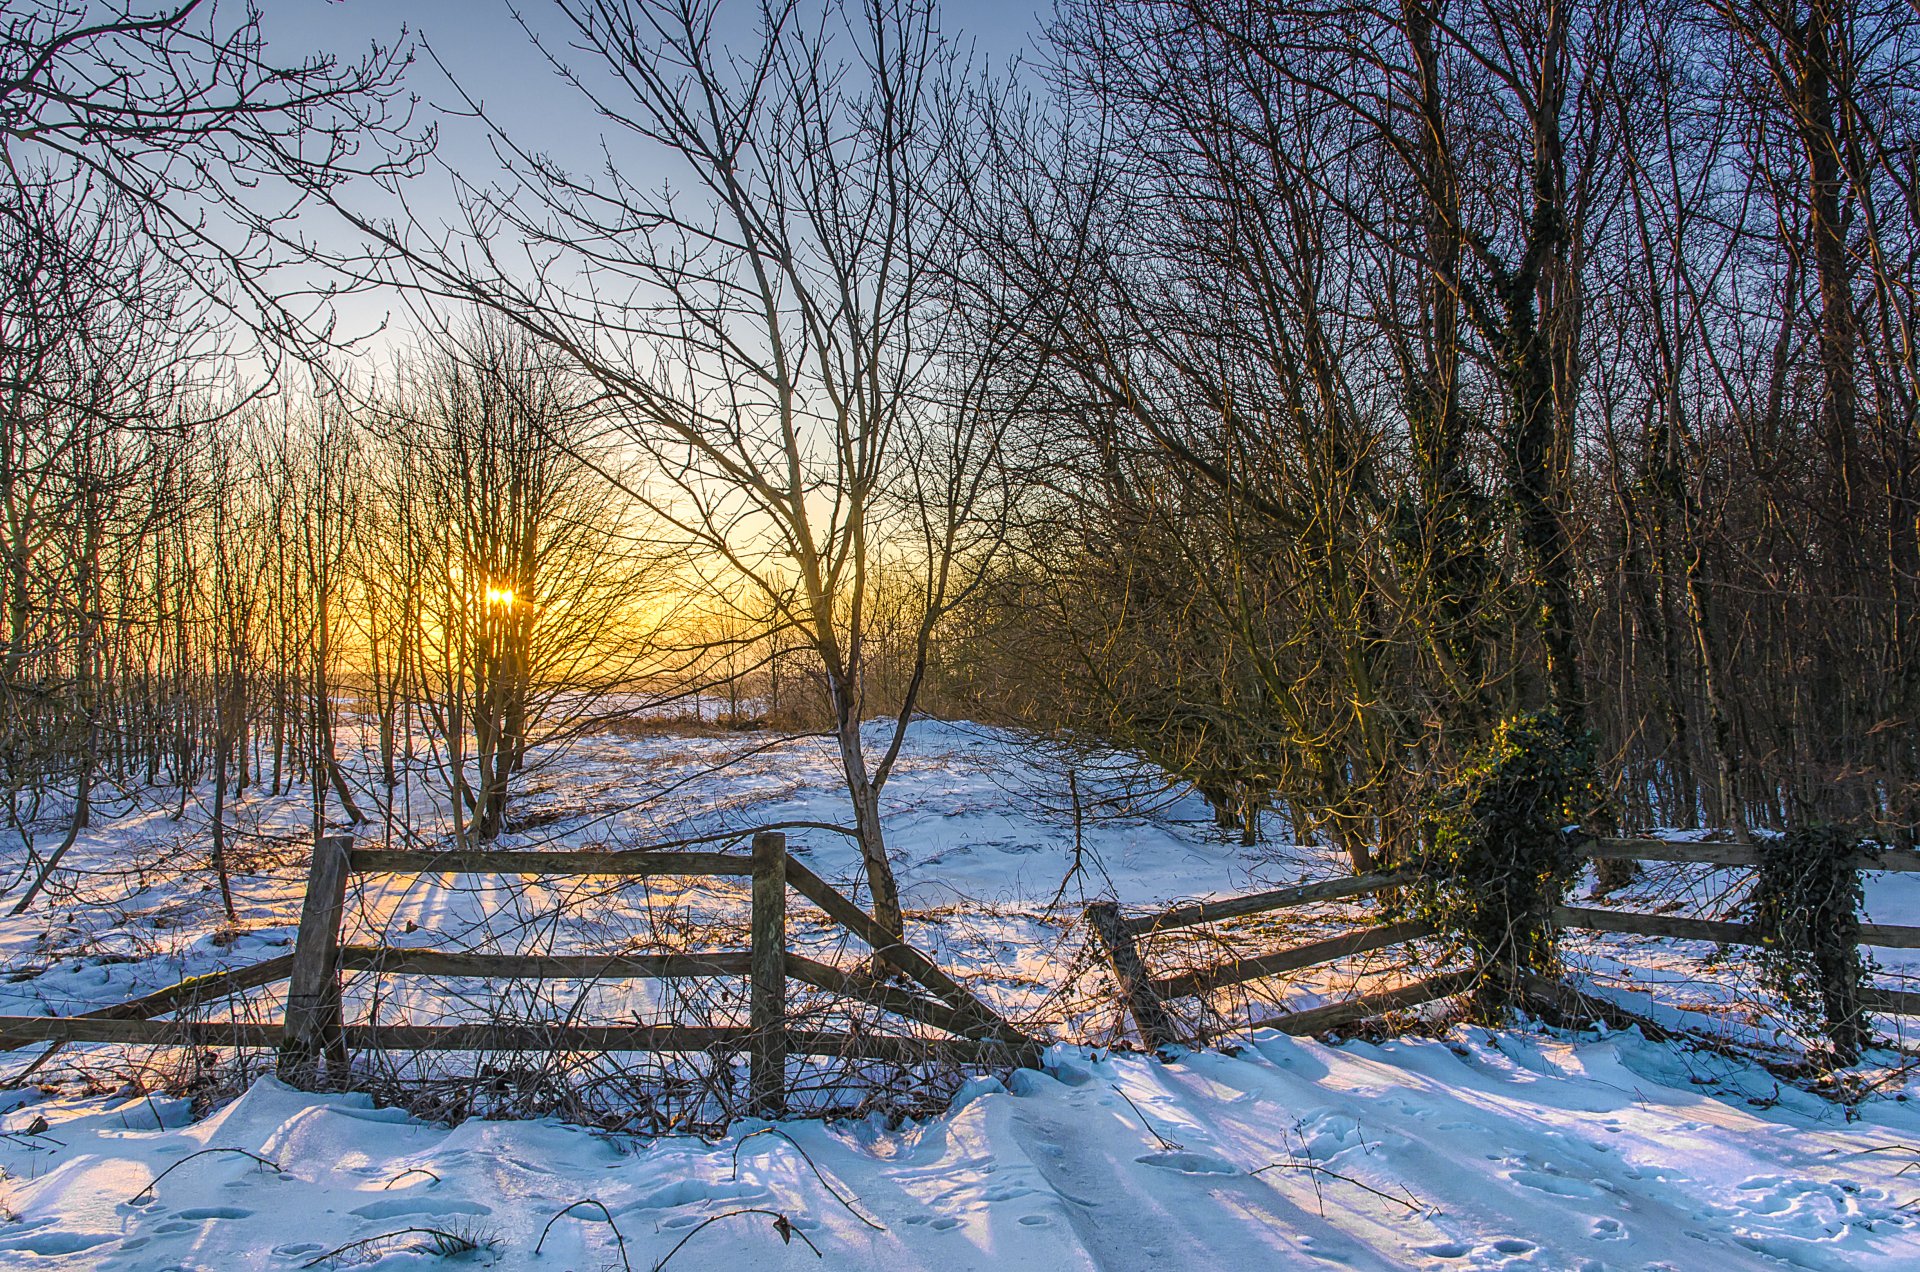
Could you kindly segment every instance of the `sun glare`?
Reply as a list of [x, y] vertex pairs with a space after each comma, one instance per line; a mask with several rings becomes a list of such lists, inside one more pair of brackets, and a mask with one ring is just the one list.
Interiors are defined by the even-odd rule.
[[515, 600], [515, 593], [509, 588], [504, 588], [489, 586], [486, 591], [486, 598], [489, 603], [509, 607], [513, 605]]

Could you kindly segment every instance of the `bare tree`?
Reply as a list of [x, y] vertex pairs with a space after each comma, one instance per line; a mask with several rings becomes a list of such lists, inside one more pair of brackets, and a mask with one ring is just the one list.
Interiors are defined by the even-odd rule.
[[531, 746], [564, 742], [604, 718], [611, 701], [660, 668], [656, 629], [671, 606], [658, 595], [665, 572], [627, 501], [611, 498], [599, 473], [626, 471], [614, 449], [596, 440], [587, 386], [563, 361], [495, 318], [452, 332], [403, 370], [400, 384], [371, 411], [383, 464], [389, 568], [405, 581], [405, 623], [395, 633], [408, 674], [401, 684], [442, 753], [457, 840], [491, 841], [504, 829], [510, 780], [527, 765]]
[[268, 55], [257, 5], [246, 3], [236, 21], [212, 0], [181, 0], [149, 7], [127, 0], [57, 0], [9, 8], [0, 23], [0, 150], [9, 200], [27, 202], [49, 173], [88, 198], [111, 198], [149, 253], [171, 264], [198, 293], [272, 342], [306, 343], [332, 334], [331, 301], [337, 284], [286, 273], [286, 266], [312, 259], [312, 246], [294, 228], [301, 207], [356, 176], [389, 176], [414, 170], [433, 142], [431, 131], [415, 127], [400, 81], [413, 53], [404, 35], [349, 64], [324, 54], [285, 64]]
[[[5, 564], [4, 766], [11, 820], [29, 846], [30, 883], [13, 912], [25, 911], [92, 817], [94, 793], [127, 685], [108, 674], [124, 633], [148, 625], [127, 606], [145, 600], [142, 546], [183, 513], [166, 474], [187, 424], [183, 399], [193, 385], [201, 348], [180, 337], [180, 279], [148, 256], [115, 215], [68, 204], [58, 182], [33, 187], [34, 202], [11, 206], [0, 218], [0, 260], [6, 261], [0, 311], [0, 555]], [[42, 862], [31, 852], [30, 813], [22, 816], [18, 797], [63, 787], [70, 801], [63, 840]]]
[[[415, 284], [495, 310], [565, 353], [596, 382], [624, 434], [649, 458], [652, 480], [629, 490], [709, 561], [716, 588], [748, 587], [811, 654], [822, 679], [877, 919], [898, 932], [902, 915], [882, 830], [880, 796], [905, 739], [935, 628], [993, 554], [1002, 500], [995, 416], [979, 410], [994, 361], [976, 342], [958, 352], [959, 316], [947, 305], [955, 253], [947, 196], [966, 161], [957, 98], [947, 91], [955, 61], [926, 0], [764, 0], [745, 19], [709, 0], [645, 0], [617, 5], [558, 0], [567, 49], [543, 47], [557, 73], [594, 108], [608, 131], [606, 168], [595, 175], [567, 173], [494, 122], [513, 180], [507, 189], [467, 186], [468, 235], [453, 252], [394, 227], [362, 223], [409, 256]], [[901, 534], [910, 542], [920, 586], [911, 663], [887, 728], [863, 733], [874, 564], [883, 539]], [[671, 176], [662, 188], [646, 187], [629, 174], [667, 162]]]

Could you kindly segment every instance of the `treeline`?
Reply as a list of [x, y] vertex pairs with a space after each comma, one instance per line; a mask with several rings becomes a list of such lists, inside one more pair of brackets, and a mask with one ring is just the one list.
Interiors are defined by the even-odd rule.
[[[566, 81], [605, 128], [605, 171], [571, 172], [542, 148], [536, 120], [499, 120], [468, 98], [502, 170], [461, 175], [454, 224], [408, 207], [431, 137], [398, 112], [404, 51], [276, 69], [250, 16], [231, 29], [195, 9], [86, 25], [82, 6], [8, 21], [10, 168], [0, 300], [7, 640], [0, 776], [35, 878], [73, 841], [102, 790], [206, 792], [221, 863], [224, 805], [240, 790], [311, 790], [315, 817], [427, 819], [380, 796], [431, 770], [456, 838], [492, 839], [528, 751], [670, 684], [835, 741], [879, 917], [897, 927], [880, 801], [914, 710], [967, 713], [1142, 752], [1192, 781], [1246, 835], [1274, 808], [1368, 863], [1417, 834], [1433, 791], [1523, 715], [1589, 756], [1621, 822], [1750, 827], [1833, 819], [1909, 843], [1920, 820], [1920, 450], [1914, 333], [1920, 224], [1920, 17], [1905, 1], [1064, 0], [1033, 66], [984, 77], [926, 0], [766, 4], [731, 26], [710, 3], [558, 4]], [[428, 333], [376, 372], [344, 372], [329, 328], [274, 281], [285, 264], [409, 296]], [[346, 225], [354, 246], [325, 246], [254, 205], [278, 188]], [[113, 103], [124, 76], [159, 104], [131, 117]], [[337, 734], [345, 717], [368, 748], [349, 777]], [[224, 49], [224, 81], [177, 51]], [[223, 124], [195, 103], [232, 81]]]
[[[0, 767], [10, 827], [33, 846], [43, 825], [58, 827], [48, 866], [88, 827], [103, 792], [113, 812], [148, 799], [205, 802], [214, 863], [225, 878], [226, 804], [246, 792], [312, 791], [313, 818], [411, 824], [413, 787], [422, 787], [421, 825], [449, 824], [456, 841], [493, 839], [503, 827], [508, 783], [537, 748], [662, 694], [661, 673], [710, 662], [699, 632], [675, 631], [674, 565], [645, 536], [645, 523], [605, 489], [620, 460], [591, 438], [587, 398], [566, 370], [505, 329], [470, 326], [432, 350], [410, 354], [376, 385], [319, 384], [264, 400], [222, 401], [199, 378], [210, 368], [182, 356], [168, 320], [152, 333], [131, 330], [112, 295], [69, 307], [44, 305], [38, 271], [8, 295], [7, 319], [58, 318], [59, 328], [9, 322], [10, 351], [34, 342], [52, 354], [14, 378], [5, 487], [7, 660], [0, 719]], [[94, 237], [88, 268], [112, 262]]]
[[1920, 437], [1916, 435], [1916, 249], [1920, 249], [1920, 19], [1910, 5], [1819, 0], [1716, 0], [1712, 3], [1331, 3], [1077, 0], [1060, 9], [1048, 106], [1001, 127], [992, 262], [1035, 315], [1033, 355], [1057, 370], [1045, 428], [1062, 440], [1019, 558], [980, 620], [1027, 672], [1013, 681], [983, 666], [980, 691], [1022, 712], [1108, 735], [1187, 772], [1231, 815], [1283, 803], [1300, 825], [1325, 827], [1363, 863], [1370, 844], [1404, 842], [1428, 792], [1505, 716], [1550, 710], [1574, 737], [1590, 730], [1619, 816], [1634, 824], [1743, 826], [1840, 819], [1910, 842], [1920, 810], [1917, 738]]

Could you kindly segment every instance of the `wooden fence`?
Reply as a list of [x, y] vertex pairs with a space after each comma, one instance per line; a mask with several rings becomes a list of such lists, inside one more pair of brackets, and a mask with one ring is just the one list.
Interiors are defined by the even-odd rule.
[[[1363, 926], [1307, 944], [1223, 961], [1209, 966], [1157, 977], [1148, 968], [1139, 940], [1162, 933], [1323, 902], [1368, 896], [1414, 880], [1414, 873], [1399, 871], [1325, 880], [1215, 901], [1187, 903], [1153, 913], [1125, 917], [1112, 901], [1087, 906], [1085, 917], [1113, 973], [1119, 997], [1145, 1044], [1153, 1048], [1200, 1038], [1184, 1037], [1168, 1000], [1202, 996], [1219, 989], [1300, 970], [1432, 935], [1431, 927], [1410, 920]], [[1314, 1008], [1251, 1021], [1240, 1028], [1274, 1028], [1294, 1034], [1313, 1034], [1452, 996], [1471, 987], [1472, 974], [1464, 970], [1443, 972], [1401, 985]], [[1751, 925], [1591, 907], [1559, 906], [1553, 916], [1560, 927], [1757, 946], [1762, 936]], [[1582, 849], [1591, 858], [1700, 863], [1725, 867], [1753, 866], [1758, 859], [1751, 845], [1611, 838], [1588, 841]], [[1862, 997], [1866, 1009], [1881, 1014], [1920, 1015], [1920, 992], [1870, 986]], [[1891, 948], [1920, 948], [1920, 928], [1862, 923], [1861, 944]], [[1920, 871], [1920, 852], [1887, 852], [1860, 855], [1852, 864], [1860, 870]]]
[[[1037, 1062], [1038, 1046], [912, 946], [902, 943], [788, 852], [783, 834], [764, 832], [753, 837], [751, 855], [714, 852], [525, 852], [477, 850], [434, 852], [353, 847], [350, 837], [329, 835], [317, 844], [293, 953], [240, 969], [199, 977], [135, 1000], [73, 1017], [0, 1016], [0, 1048], [39, 1041], [175, 1044], [216, 1047], [277, 1047], [279, 1074], [295, 1084], [314, 1085], [325, 1072], [342, 1079], [356, 1050], [746, 1052], [750, 1111], [771, 1116], [784, 1109], [788, 1056], [808, 1055], [909, 1062], [922, 1059], [1008, 1066]], [[664, 954], [519, 955], [342, 944], [347, 879], [354, 873], [744, 877], [752, 880], [749, 950]], [[493, 978], [586, 980], [745, 977], [749, 1016], [745, 1028], [664, 1024], [607, 1026], [479, 1023], [428, 1026], [349, 1024], [343, 1020], [342, 974], [349, 971]], [[800, 1031], [789, 1026], [786, 989], [790, 979], [866, 1004], [949, 1035], [932, 1039]], [[910, 983], [910, 987], [796, 955], [787, 949], [787, 890], [810, 901]], [[284, 979], [289, 982], [283, 1023], [277, 1026], [231, 1021], [161, 1020], [157, 1017]]]
[[[1621, 934], [1659, 936], [1732, 945], [1761, 945], [1763, 936], [1754, 926], [1726, 921], [1588, 907], [1560, 906], [1553, 913], [1557, 926]], [[1734, 843], [1678, 843], [1649, 839], [1603, 839], [1592, 842], [1585, 851], [1593, 858], [1693, 863], [1727, 867], [1747, 867], [1759, 864], [1752, 846]], [[1894, 1015], [1920, 1015], [1920, 992], [1868, 986], [1862, 994], [1862, 1005], [1873, 1013]], [[1864, 923], [1859, 924], [1860, 945], [1904, 949], [1920, 949], [1920, 927]], [[1920, 852], [1889, 850], [1856, 856], [1851, 863], [1856, 870], [1920, 873]]]

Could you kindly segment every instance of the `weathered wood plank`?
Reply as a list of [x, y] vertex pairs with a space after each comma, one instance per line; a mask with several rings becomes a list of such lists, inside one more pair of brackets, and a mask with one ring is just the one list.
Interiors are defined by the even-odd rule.
[[295, 1085], [311, 1085], [323, 1056], [343, 1069], [346, 1057], [340, 1037], [341, 1007], [338, 956], [352, 841], [350, 836], [322, 836], [316, 840], [294, 952], [286, 1007], [284, 1039], [277, 1067], [279, 1078]]
[[24, 1041], [87, 1042], [208, 1047], [277, 1047], [283, 1040], [283, 1028], [280, 1024], [221, 1021], [132, 1019], [78, 1016], [66, 1017], [0, 1016], [0, 1035]]
[[[260, 963], [197, 976], [138, 998], [81, 1013], [73, 1019], [150, 1019], [197, 1003], [228, 996], [288, 978], [293, 962], [293, 954], [274, 956]], [[27, 1040], [0, 1036], [0, 1050], [10, 1050], [27, 1044]]]
[[994, 1037], [1021, 1046], [1031, 1041], [995, 1013], [924, 954], [887, 933], [880, 925], [799, 861], [788, 856], [787, 883], [865, 943], [882, 958], [972, 1020], [968, 1036]]
[[1120, 996], [1147, 1046], [1156, 1049], [1177, 1041], [1178, 1032], [1173, 1018], [1157, 995], [1150, 973], [1141, 957], [1133, 935], [1119, 916], [1116, 903], [1102, 900], [1087, 906], [1084, 915], [1106, 955]]
[[1339, 936], [1253, 958], [1235, 960], [1154, 981], [1151, 987], [1163, 998], [1199, 995], [1220, 988], [1364, 953], [1434, 933], [1429, 925], [1416, 922], [1400, 922], [1348, 932]]
[[384, 973], [489, 978], [606, 980], [746, 976], [751, 971], [748, 953], [706, 952], [653, 955], [606, 954], [542, 955], [497, 954], [352, 945], [341, 948], [340, 964], [343, 969]]
[[1862, 1006], [1870, 1012], [1880, 1014], [1920, 1016], [1920, 991], [1914, 991], [1872, 986], [1862, 988], [1861, 997]]
[[1390, 872], [1318, 881], [1220, 900], [1186, 904], [1148, 915], [1136, 916], [1122, 921], [1125, 931], [1135, 936], [1235, 918], [1318, 902], [1344, 899], [1370, 894], [1386, 888], [1411, 881], [1415, 876], [1410, 872]]
[[1747, 925], [1732, 922], [1585, 907], [1559, 906], [1554, 909], [1554, 922], [1563, 927], [1574, 927], [1624, 934], [1655, 936], [1694, 940], [1725, 944], [1758, 944], [1758, 938]]
[[1746, 844], [1712, 842], [1675, 842], [1643, 838], [1601, 838], [1584, 841], [1580, 846], [1581, 855], [1591, 858], [1678, 862], [1727, 866], [1751, 866], [1755, 860], [1753, 849]]
[[1247, 1028], [1274, 1028], [1293, 1035], [1311, 1035], [1394, 1011], [1417, 1006], [1464, 992], [1472, 983], [1472, 974], [1466, 970], [1439, 974], [1407, 985], [1309, 1009], [1282, 1014], [1253, 1022]]
[[716, 852], [447, 850], [438, 852], [361, 848], [352, 853], [353, 869], [359, 872], [641, 876], [750, 876], [754, 870], [751, 856]]
[[[1722, 944], [1757, 945], [1761, 943], [1760, 935], [1749, 925], [1725, 921], [1586, 907], [1561, 906], [1554, 909], [1555, 922], [1561, 925], [1616, 933], [1696, 940]], [[1861, 923], [1860, 944], [1903, 949], [1920, 948], [1920, 927], [1912, 927]]]
[[[1645, 838], [1602, 838], [1588, 841], [1582, 847], [1583, 855], [1594, 858], [1625, 859], [1690, 863], [1736, 867], [1757, 865], [1757, 856], [1752, 846], [1729, 842], [1674, 842]], [[1855, 869], [1906, 872], [1920, 871], [1920, 853], [1890, 849], [1877, 854], [1863, 854], [1851, 859]]]
[[[565, 1051], [746, 1052], [753, 1036], [750, 1029], [669, 1025], [609, 1026], [488, 1024], [421, 1026], [346, 1025], [342, 1036], [349, 1049], [460, 1051]], [[0, 1032], [29, 1041], [263, 1048], [279, 1046], [282, 1031], [279, 1025], [220, 1021], [111, 1020], [105, 1018], [0, 1016]], [[997, 1039], [920, 1039], [794, 1031], [789, 1036], [790, 1053], [903, 1062], [938, 1059], [967, 1064], [1006, 1065], [1019, 1063], [1020, 1047]]]
[[840, 968], [789, 952], [785, 959], [788, 977], [805, 984], [858, 1000], [913, 1021], [961, 1036], [976, 1023], [971, 1018], [937, 999], [925, 998], [862, 973]]
[[752, 841], [753, 874], [752, 878], [749, 1004], [750, 1043], [749, 1108], [755, 1116], [778, 1118], [784, 1110], [787, 1051], [786, 1000], [786, 836], [776, 832], [761, 832]]

